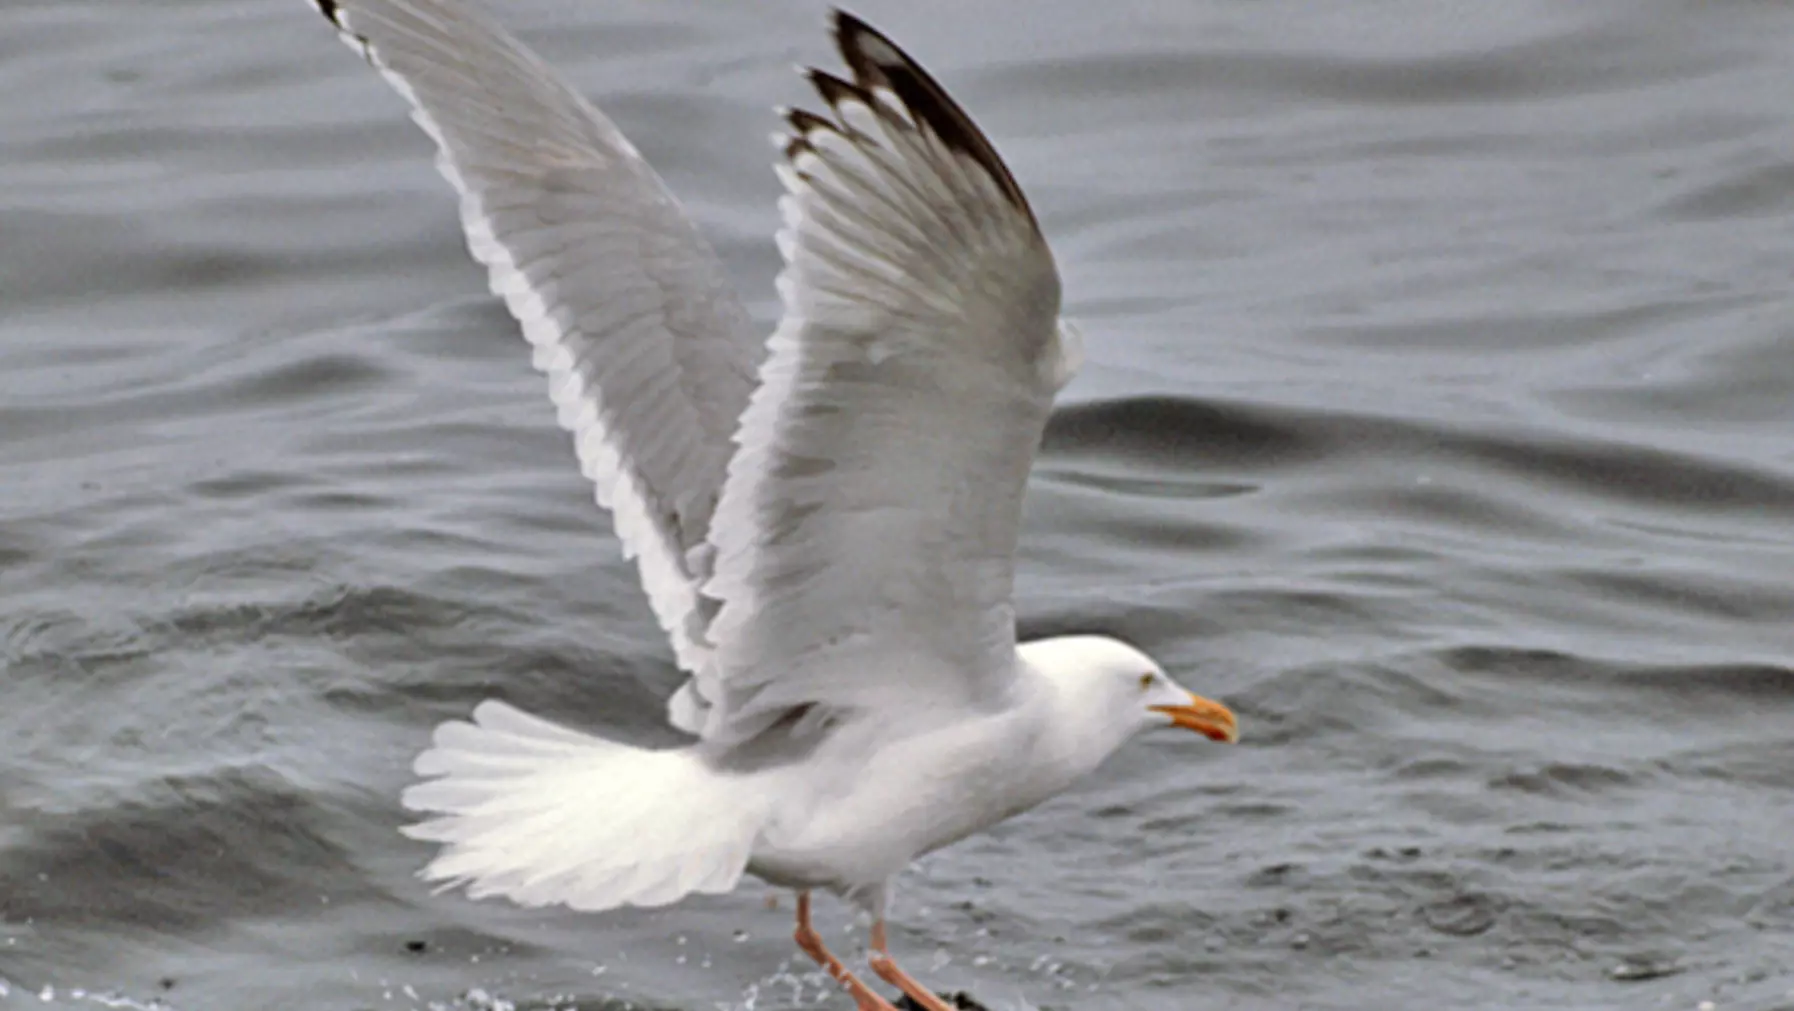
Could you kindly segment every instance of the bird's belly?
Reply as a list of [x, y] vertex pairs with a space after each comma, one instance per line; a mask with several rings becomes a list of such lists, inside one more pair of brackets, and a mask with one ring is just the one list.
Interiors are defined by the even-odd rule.
[[938, 733], [919, 735], [882, 748], [858, 763], [841, 762], [827, 778], [806, 782], [803, 789], [778, 791], [793, 800], [780, 806], [753, 850], [748, 871], [776, 885], [851, 893], [876, 885], [902, 870], [917, 857], [981, 831], [1038, 803], [1053, 792], [1033, 783], [1025, 753], [1009, 738], [957, 732], [949, 728]]

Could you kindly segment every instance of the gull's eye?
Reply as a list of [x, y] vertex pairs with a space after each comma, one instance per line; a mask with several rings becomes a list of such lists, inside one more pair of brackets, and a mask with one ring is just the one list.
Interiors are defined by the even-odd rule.
[[1151, 688], [1157, 681], [1157, 676], [1149, 672], [1140, 676], [1139, 681], [1139, 686], [1143, 691]]

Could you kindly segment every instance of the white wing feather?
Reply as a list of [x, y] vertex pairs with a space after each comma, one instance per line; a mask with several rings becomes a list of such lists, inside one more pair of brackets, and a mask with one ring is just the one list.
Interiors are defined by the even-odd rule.
[[1056, 330], [1060, 286], [1052, 258], [1023, 197], [990, 145], [944, 92], [891, 42], [849, 15], [836, 14], [836, 37], [855, 80], [810, 73], [835, 118], [791, 112], [780, 244], [788, 264], [778, 283], [786, 308], [742, 423], [712, 531], [717, 566], [704, 591], [723, 603], [708, 631], [716, 652], [689, 684], [705, 738], [722, 745], [749, 737], [798, 705], [905, 711], [995, 701], [1007, 689], [1014, 659], [1013, 563], [1024, 484], [1056, 389], [1074, 365]]
[[489, 268], [491, 287], [505, 302], [534, 348], [533, 361], [548, 377], [560, 424], [573, 434], [582, 470], [596, 485], [598, 503], [610, 510], [625, 552], [636, 557], [645, 590], [682, 668], [699, 671], [708, 657], [704, 630], [715, 609], [698, 591], [709, 570], [708, 533], [739, 417], [748, 401], [763, 348], [713, 253], [649, 166], [609, 121], [529, 51], [460, 0], [313, 0], [413, 107], [413, 117], [439, 145], [438, 166], [460, 195], [461, 218], [473, 256]]

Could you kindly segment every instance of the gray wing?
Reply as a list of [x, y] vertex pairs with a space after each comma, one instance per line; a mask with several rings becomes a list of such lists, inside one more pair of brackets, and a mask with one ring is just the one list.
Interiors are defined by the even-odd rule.
[[595, 484], [598, 502], [610, 511], [625, 552], [635, 557], [647, 595], [682, 667], [697, 672], [709, 659], [704, 630], [715, 609], [698, 591], [710, 572], [708, 538], [738, 419], [748, 402], [763, 347], [713, 253], [650, 167], [611, 122], [523, 46], [460, 0], [313, 0], [413, 108], [413, 117], [439, 146], [438, 166], [460, 195], [460, 215], [472, 254], [489, 269], [491, 288], [504, 299], [534, 349], [533, 364], [547, 374], [560, 425], [572, 433], [582, 470]]
[[704, 591], [723, 603], [709, 630], [716, 652], [684, 689], [705, 738], [724, 746], [745, 740], [801, 705], [903, 713], [995, 701], [1009, 688], [1014, 661], [1013, 564], [1024, 485], [1055, 393], [1074, 367], [1075, 351], [1056, 325], [1060, 288], [1052, 257], [1022, 194], [987, 140], [941, 88], [890, 41], [851, 16], [837, 13], [834, 33], [853, 80], [810, 72], [832, 116], [789, 113], [793, 135], [785, 145], [781, 294], [786, 308], [743, 422], [711, 534], [718, 561]]

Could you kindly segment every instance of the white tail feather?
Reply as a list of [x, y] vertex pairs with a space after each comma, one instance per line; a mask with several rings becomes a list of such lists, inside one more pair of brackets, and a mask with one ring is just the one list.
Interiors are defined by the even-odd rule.
[[592, 912], [624, 905], [660, 906], [694, 892], [721, 893], [735, 888], [765, 819], [766, 803], [745, 779], [716, 772], [688, 749], [653, 751], [615, 743], [560, 727], [494, 700], [476, 707], [472, 723], [450, 722], [437, 727], [432, 748], [419, 755], [414, 771], [429, 779], [404, 791], [405, 807], [436, 815], [404, 830], [410, 837], [443, 843], [443, 850], [421, 873], [426, 879], [464, 886], [474, 898], [502, 896], [527, 906], [561, 904]]

